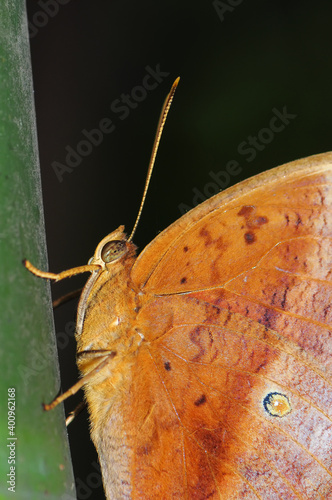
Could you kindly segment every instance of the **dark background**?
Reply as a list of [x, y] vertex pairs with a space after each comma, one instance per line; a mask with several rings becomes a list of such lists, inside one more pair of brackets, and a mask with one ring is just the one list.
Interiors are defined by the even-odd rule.
[[[37, 1], [28, 0], [28, 7], [40, 156], [50, 270], [56, 272], [86, 263], [101, 238], [123, 223], [130, 233], [139, 206], [154, 134], [162, 103], [174, 79], [180, 74], [181, 80], [164, 132], [144, 212], [134, 240], [141, 250], [158, 233], [181, 215], [179, 205], [193, 206], [193, 188], [203, 193], [211, 179], [208, 172], [225, 170], [227, 162], [237, 159], [241, 172], [230, 179], [229, 185], [262, 171], [292, 160], [332, 149], [330, 124], [332, 63], [331, 52], [332, 33], [331, 26], [332, 3], [328, 1], [279, 0], [273, 1], [226, 0], [222, 2], [184, 1], [163, 2], [122, 0], [104, 2], [87, 0]], [[69, 427], [75, 476], [78, 481], [78, 498], [104, 498], [94, 463], [96, 455], [89, 438], [87, 416], [85, 411]], [[68, 389], [77, 379], [72, 323], [75, 319], [75, 304], [67, 304], [56, 315], [63, 389]], [[67, 145], [75, 150], [79, 142], [85, 138], [82, 131], [97, 128], [100, 120], [107, 117], [113, 120], [116, 129], [91, 151], [71, 173], [65, 172], [60, 183], [51, 164], [56, 161], [65, 164]], [[261, 150], [252, 161], [238, 150], [239, 145], [268, 125], [275, 107], [281, 112], [284, 106], [296, 117]], [[149, 66], [155, 68], [170, 74], [136, 106], [124, 120], [110, 109], [112, 103], [141, 84]], [[53, 286], [55, 297], [84, 284], [84, 276]], [[75, 406], [75, 401], [68, 401], [67, 412]]]

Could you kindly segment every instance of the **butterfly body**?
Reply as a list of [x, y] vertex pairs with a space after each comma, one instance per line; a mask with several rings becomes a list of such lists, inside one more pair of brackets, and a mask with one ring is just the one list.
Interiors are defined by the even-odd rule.
[[327, 153], [279, 167], [217, 195], [188, 213], [159, 235], [137, 258], [134, 245], [127, 241], [122, 226], [98, 245], [92, 262], [101, 268], [91, 276], [82, 294], [78, 315], [78, 364], [83, 376], [91, 373], [102, 360], [107, 360], [84, 386], [90, 413], [91, 434], [99, 455], [107, 499], [176, 499], [332, 499], [332, 398], [331, 275], [332, 253], [332, 154]]

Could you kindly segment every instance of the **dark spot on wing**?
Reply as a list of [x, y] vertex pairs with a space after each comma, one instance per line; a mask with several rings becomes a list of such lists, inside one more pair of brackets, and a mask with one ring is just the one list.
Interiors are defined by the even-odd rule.
[[253, 206], [243, 206], [238, 213], [239, 216], [242, 216], [247, 219], [249, 217], [250, 217], [255, 210], [255, 207]]
[[204, 243], [206, 247], [210, 245], [211, 245], [212, 241], [213, 241], [210, 233], [206, 228], [207, 227], [202, 227], [199, 233], [200, 238], [201, 237], [204, 238], [205, 242]]
[[275, 311], [269, 309], [265, 309], [264, 315], [258, 321], [258, 322], [266, 327], [266, 328], [273, 329], [275, 328], [276, 318], [277, 320]]
[[250, 232], [245, 233], [244, 236], [245, 241], [247, 244], [251, 244], [255, 242], [256, 241], [256, 237], [254, 233], [250, 231]]
[[297, 219], [295, 223], [296, 227], [300, 226], [298, 225], [303, 225], [302, 219], [300, 215], [299, 214], [295, 214], [297, 215]]
[[200, 406], [206, 402], [206, 396], [203, 394], [194, 402], [195, 406]]
[[284, 291], [282, 300], [280, 305], [282, 309], [285, 309], [286, 301], [287, 299], [288, 287], [287, 285]]
[[[263, 215], [257, 215], [255, 210], [257, 210], [255, 206], [243, 206], [237, 215], [244, 217], [245, 221], [245, 225], [249, 231], [245, 234], [253, 234], [252, 230], [258, 229], [262, 226], [268, 223], [269, 221], [267, 217]], [[245, 228], [242, 224], [241, 229]], [[248, 244], [249, 241], [246, 240]]]
[[252, 221], [253, 225], [258, 226], [264, 225], [264, 224], [268, 223], [268, 218], [264, 216], [259, 216]]

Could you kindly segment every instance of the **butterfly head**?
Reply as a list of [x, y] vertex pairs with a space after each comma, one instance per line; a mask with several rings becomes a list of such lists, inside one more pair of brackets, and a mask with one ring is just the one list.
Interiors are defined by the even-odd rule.
[[102, 287], [102, 283], [108, 283], [109, 295], [114, 289], [119, 290], [118, 280], [124, 279], [123, 276], [128, 276], [136, 257], [136, 247], [132, 242], [128, 241], [126, 234], [124, 232], [124, 226], [120, 226], [118, 229], [109, 234], [101, 240], [96, 249], [93, 256], [89, 261], [87, 267], [93, 267], [93, 271], [82, 292], [78, 308], [76, 331], [76, 337], [79, 338], [82, 332], [87, 306], [100, 301], [103, 303], [104, 298], [100, 296], [99, 291]]
[[114, 263], [128, 256], [132, 256], [136, 251], [135, 245], [127, 240], [126, 234], [124, 232], [124, 226], [120, 226], [118, 229], [111, 233], [101, 240], [96, 249], [93, 257], [89, 260], [88, 265], [98, 265], [103, 269], [107, 268]]

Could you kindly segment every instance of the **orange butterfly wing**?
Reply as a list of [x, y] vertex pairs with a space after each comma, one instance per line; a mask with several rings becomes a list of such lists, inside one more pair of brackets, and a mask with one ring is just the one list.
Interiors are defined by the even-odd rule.
[[181, 218], [162, 233], [144, 250], [135, 263], [131, 275], [133, 282], [148, 298], [136, 317], [135, 328], [145, 339], [138, 351], [131, 373], [130, 390], [122, 396], [119, 410], [123, 417], [123, 433], [128, 437], [132, 453], [128, 473], [128, 490], [130, 498], [249, 499], [332, 499], [332, 468], [331, 309], [332, 219], [331, 206], [332, 154], [325, 154], [292, 163], [258, 176], [214, 197]]
[[[136, 258], [134, 245], [126, 241], [122, 227], [104, 239], [98, 246], [92, 262], [101, 266], [101, 271], [95, 271], [84, 289], [79, 307], [77, 333], [79, 368], [86, 377], [85, 390], [90, 412], [91, 434], [99, 455], [107, 498], [158, 499], [300, 499], [332, 499], [332, 463], [331, 314], [332, 212], [332, 157], [330, 153], [291, 163], [251, 179], [210, 199], [181, 218], [162, 233]], [[104, 261], [102, 254], [111, 258]]]

